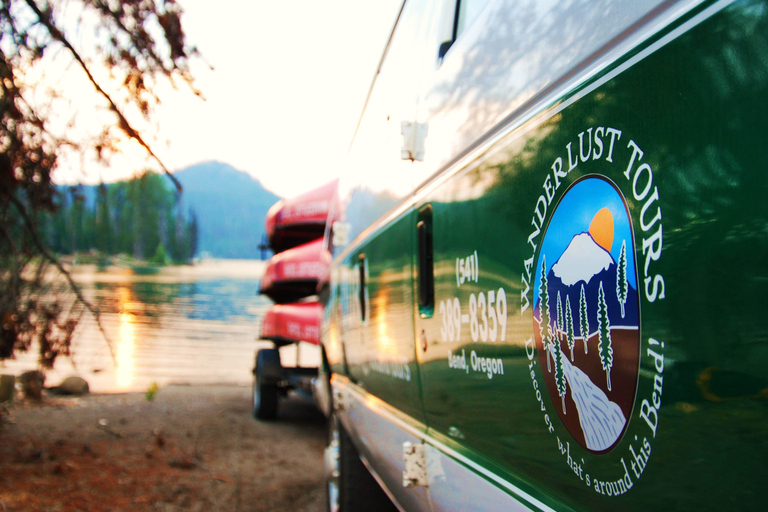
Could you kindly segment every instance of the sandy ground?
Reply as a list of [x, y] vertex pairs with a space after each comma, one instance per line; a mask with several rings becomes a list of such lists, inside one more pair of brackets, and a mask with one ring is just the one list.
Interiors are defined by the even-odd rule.
[[151, 402], [143, 394], [93, 395], [80, 398], [46, 397], [42, 404], [15, 402], [6, 413], [0, 411], [0, 511], [237, 511], [324, 511], [323, 449], [325, 442], [325, 419], [311, 403], [296, 396], [282, 402], [277, 422], [255, 421], [251, 414], [249, 386], [171, 386], [161, 389]]

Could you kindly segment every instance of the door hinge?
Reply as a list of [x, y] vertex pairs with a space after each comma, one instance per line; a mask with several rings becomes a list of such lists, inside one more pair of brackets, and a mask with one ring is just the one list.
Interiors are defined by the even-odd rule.
[[403, 136], [403, 145], [401, 151], [401, 158], [404, 160], [423, 161], [425, 149], [425, 141], [428, 131], [426, 123], [420, 123], [405, 121], [401, 121], [401, 132]]
[[414, 444], [406, 441], [403, 445], [403, 453], [405, 464], [405, 468], [403, 472], [403, 485], [406, 488], [419, 487], [426, 487], [428, 483], [427, 462], [424, 444]]

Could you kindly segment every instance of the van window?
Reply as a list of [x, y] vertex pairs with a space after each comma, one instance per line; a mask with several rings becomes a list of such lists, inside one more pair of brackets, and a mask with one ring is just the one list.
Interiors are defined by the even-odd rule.
[[463, 31], [469, 26], [470, 26], [490, 0], [458, 0], [456, 28], [455, 38], [458, 38]]
[[438, 61], [441, 62], [446, 55], [453, 44], [460, 36], [476, 19], [490, 0], [460, 0], [452, 1], [446, 0], [444, 5], [448, 8], [448, 12], [443, 17], [441, 32], [441, 43], [438, 53]]

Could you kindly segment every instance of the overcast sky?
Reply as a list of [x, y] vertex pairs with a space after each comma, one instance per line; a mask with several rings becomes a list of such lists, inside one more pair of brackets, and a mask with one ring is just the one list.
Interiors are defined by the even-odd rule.
[[[333, 179], [346, 151], [380, 56], [399, 8], [400, 0], [365, 1], [349, 0], [275, 2], [222, 0], [178, 0], [185, 12], [182, 19], [189, 43], [196, 45], [204, 58], [192, 64], [197, 86], [207, 99], [202, 101], [182, 87], [177, 92], [168, 87], [159, 89], [163, 102], [154, 119], [159, 127], [153, 147], [169, 169], [176, 170], [205, 160], [219, 160], [252, 174], [269, 189], [282, 196], [296, 195]], [[124, 157], [114, 159], [108, 170], [87, 164], [85, 176], [74, 163], [65, 163], [56, 176], [59, 182], [83, 181], [92, 183], [122, 179], [152, 164], [138, 148], [126, 144]]]

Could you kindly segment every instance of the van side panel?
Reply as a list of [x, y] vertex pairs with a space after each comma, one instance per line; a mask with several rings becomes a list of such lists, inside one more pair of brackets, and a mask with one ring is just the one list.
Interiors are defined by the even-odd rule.
[[[352, 157], [356, 171], [370, 170], [378, 177], [370, 183], [424, 181], [412, 196], [400, 189], [385, 199], [402, 201], [349, 247], [335, 265], [329, 321], [328, 359], [352, 399], [342, 417], [371, 467], [406, 510], [423, 510], [428, 496], [433, 510], [494, 509], [483, 497], [506, 509], [515, 509], [498, 496], [535, 510], [763, 510], [763, 466], [768, 457], [768, 329], [765, 312], [768, 301], [768, 186], [765, 178], [768, 125], [768, 1], [570, 2], [491, 1], [434, 72], [403, 80], [404, 88], [422, 84], [421, 96], [400, 101], [386, 91], [397, 90], [399, 76], [382, 71], [383, 92], [374, 89]], [[433, 315], [423, 314], [415, 302], [416, 212], [430, 204], [435, 289]], [[389, 118], [390, 102], [402, 112], [417, 109], [416, 120], [429, 125], [424, 162], [394, 165], [398, 117]], [[397, 480], [404, 462], [398, 455], [404, 440], [427, 444], [429, 488], [404, 491]], [[417, 48], [407, 66], [429, 61], [430, 49]], [[424, 2], [413, 2], [410, 13], [431, 12]], [[423, 20], [408, 19], [409, 27], [425, 27]], [[388, 134], [381, 146], [378, 127]]]
[[403, 487], [403, 442], [418, 443], [426, 430], [424, 419], [414, 341], [413, 298], [413, 247], [415, 228], [415, 213], [411, 210], [404, 213], [359, 246], [345, 262], [345, 271], [355, 283], [347, 291], [347, 299], [350, 304], [345, 322], [344, 347], [349, 379], [346, 389], [346, 408], [341, 413], [346, 428], [353, 433], [360, 452], [395, 499], [408, 510], [428, 510], [426, 489], [419, 487], [407, 489]]
[[[768, 272], [768, 188], [765, 177], [765, 142], [768, 135], [768, 4], [743, 0], [723, 9], [721, 4], [702, 5], [635, 50], [510, 133], [439, 186], [427, 189], [416, 204], [432, 204], [436, 303], [434, 318], [416, 320], [416, 332], [427, 332], [427, 349], [418, 348], [429, 444], [532, 506], [586, 510], [757, 510], [763, 506], [763, 464], [767, 457], [768, 326], [764, 323]], [[435, 499], [448, 504], [459, 498], [432, 490]], [[582, 287], [584, 295], [585, 322], [580, 319]], [[504, 313], [506, 325], [502, 336], [499, 318]], [[581, 262], [579, 254], [595, 255]]]
[[362, 291], [356, 291], [352, 302], [362, 301], [363, 314], [357, 309], [358, 318], [350, 319], [350, 325], [362, 318], [361, 336], [344, 342], [351, 379], [370, 393], [418, 421], [423, 422], [417, 363], [414, 340], [413, 308], [413, 243], [415, 224], [413, 211], [408, 211], [359, 247], [352, 259], [356, 274], [363, 276]]

